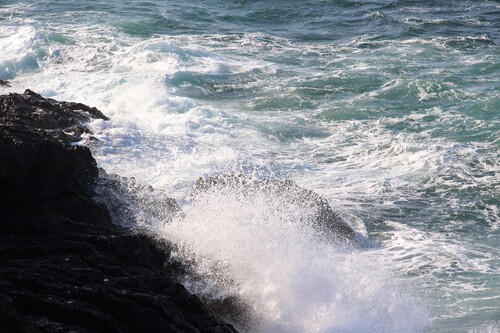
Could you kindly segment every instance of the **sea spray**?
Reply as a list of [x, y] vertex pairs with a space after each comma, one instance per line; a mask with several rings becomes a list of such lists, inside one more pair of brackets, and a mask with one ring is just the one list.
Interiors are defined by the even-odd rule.
[[427, 317], [421, 305], [390, 271], [372, 250], [361, 249], [328, 241], [311, 222], [314, 213], [311, 208], [295, 204], [283, 196], [271, 195], [266, 191], [253, 189], [249, 190], [243, 186], [230, 186], [197, 194], [189, 205], [184, 208], [184, 216], [176, 219], [159, 230], [160, 234], [177, 245], [176, 259], [193, 265], [194, 275], [187, 275], [184, 282], [192, 291], [208, 299], [234, 297], [249, 310], [251, 323], [234, 323], [255, 332], [418, 332], [427, 324]]
[[[251, 174], [259, 168], [263, 177], [274, 176], [291, 180], [322, 195], [364, 235], [379, 243], [380, 247], [346, 254], [370, 259], [398, 284], [403, 297], [410, 294], [421, 297], [434, 322], [423, 332], [457, 333], [498, 331], [500, 222], [499, 173], [500, 101], [498, 87], [499, 53], [498, 3], [492, 0], [434, 1], [329, 1], [307, 0], [291, 2], [233, 1], [211, 1], [183, 2], [166, 0], [142, 2], [104, 1], [66, 1], [2, 0], [0, 7], [0, 79], [9, 80], [11, 87], [0, 86], [1, 93], [23, 92], [27, 87], [47, 97], [80, 102], [100, 108], [112, 121], [97, 121], [88, 126], [98, 139], [91, 148], [99, 166], [110, 172], [136, 179], [178, 200], [186, 211], [192, 210], [189, 195], [197, 177], [232, 172]], [[156, 229], [164, 224], [143, 214], [133, 220]]]

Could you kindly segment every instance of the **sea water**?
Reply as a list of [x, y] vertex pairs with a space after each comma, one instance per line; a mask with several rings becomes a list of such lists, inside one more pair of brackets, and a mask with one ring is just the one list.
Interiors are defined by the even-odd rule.
[[[190, 290], [208, 300], [236, 297], [248, 309], [248, 323], [234, 323], [244, 332], [500, 332], [500, 324], [500, 30], [500, 6], [498, 1], [320, 0], [287, 1], [227, 0], [181, 2], [153, 0], [149, 1], [0, 0], [0, 79], [10, 81], [11, 87], [0, 87], [0, 93], [21, 92], [29, 88], [51, 98], [82, 102], [99, 108], [112, 120], [92, 122], [89, 126], [100, 142], [90, 145], [100, 168], [153, 186], [158, 192], [178, 200], [184, 213], [171, 221], [149, 221], [142, 226], [176, 244], [175, 258], [192, 266], [193, 275], [186, 274], [182, 281]], [[325, 240], [307, 221], [308, 212], [260, 192], [246, 198], [238, 187], [191, 196], [197, 178], [237, 172], [255, 178], [288, 179], [323, 196], [369, 245], [347, 250]]]

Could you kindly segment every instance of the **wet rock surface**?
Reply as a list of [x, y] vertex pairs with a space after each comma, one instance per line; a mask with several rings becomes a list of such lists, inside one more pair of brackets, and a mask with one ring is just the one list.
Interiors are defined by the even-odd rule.
[[175, 278], [179, 268], [175, 262], [170, 262], [170, 245], [149, 236], [113, 224], [108, 209], [94, 200], [94, 188], [98, 175], [96, 163], [87, 147], [74, 144], [91, 135], [83, 123], [91, 119], [107, 119], [99, 110], [81, 104], [61, 102], [44, 98], [28, 90], [23, 94], [0, 95], [0, 332], [236, 332], [232, 326], [222, 322], [207, 310], [197, 297], [189, 293]]
[[265, 179], [258, 179], [239, 174], [229, 174], [225, 175], [213, 176], [205, 179], [201, 178], [197, 181], [193, 196], [206, 192], [230, 189], [234, 196], [241, 196], [244, 201], [247, 196], [254, 196], [258, 193], [271, 197], [276, 197], [292, 206], [300, 207], [311, 213], [313, 219], [312, 223], [314, 227], [321, 231], [334, 242], [341, 242], [348, 243], [354, 240], [356, 234], [352, 227], [339, 216], [331, 207], [326, 199], [314, 192], [300, 187], [292, 181], [288, 180], [284, 181]]
[[97, 200], [102, 203], [107, 207], [113, 221], [117, 224], [130, 227], [141, 227], [149, 229], [161, 228], [166, 223], [171, 222], [174, 217], [183, 217], [183, 212], [175, 199], [169, 198], [167, 194], [159, 190], [155, 190], [150, 186], [142, 184], [132, 177], [128, 178], [112, 174], [108, 174], [102, 169], [100, 169], [100, 174], [96, 188]]
[[24, 94], [12, 94], [0, 96], [0, 200], [39, 200], [48, 199], [62, 195], [77, 195], [84, 194], [88, 191], [88, 187], [98, 174], [96, 163], [87, 147], [75, 144], [82, 139], [82, 135], [90, 131], [82, 124], [91, 119], [107, 119], [99, 110], [77, 103], [58, 102], [50, 99], [46, 99], [27, 89]]

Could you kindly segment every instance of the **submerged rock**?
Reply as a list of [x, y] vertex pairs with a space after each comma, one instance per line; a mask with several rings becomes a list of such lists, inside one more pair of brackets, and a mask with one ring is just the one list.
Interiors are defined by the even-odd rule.
[[102, 113], [83, 104], [60, 102], [42, 97], [28, 90], [23, 94], [0, 95], [0, 332], [200, 332], [236, 332], [232, 326], [221, 321], [208, 311], [196, 296], [192, 295], [181, 285], [176, 282], [177, 264], [170, 261], [170, 246], [151, 237], [113, 224], [107, 208], [94, 200], [94, 186], [98, 178], [97, 166], [88, 148], [77, 144], [89, 132], [83, 123], [91, 119], [107, 119]]
[[306, 211], [311, 212], [313, 219], [313, 226], [329, 237], [334, 241], [349, 242], [353, 241], [355, 237], [355, 232], [350, 225], [341, 218], [330, 206], [327, 200], [314, 192], [300, 187], [290, 180], [285, 181], [253, 178], [243, 175], [230, 174], [210, 177], [206, 179], [200, 178], [196, 183], [193, 195], [195, 196], [201, 193], [212, 191], [218, 191], [222, 189], [233, 189], [232, 194], [241, 196], [243, 200], [249, 197], [260, 193], [270, 197], [275, 197], [293, 206], [302, 208]]

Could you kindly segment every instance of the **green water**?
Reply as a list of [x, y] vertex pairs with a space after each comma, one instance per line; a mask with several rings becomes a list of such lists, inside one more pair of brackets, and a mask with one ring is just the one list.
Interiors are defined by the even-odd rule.
[[325, 196], [347, 219], [363, 221], [357, 230], [379, 243], [379, 252], [395, 275], [405, 281], [432, 319], [425, 332], [498, 332], [500, 319], [500, 176], [500, 9], [498, 1], [319, 1], [196, 1], [192, 3], [165, 1], [23, 1], [3, 0], [0, 6], [0, 80], [11, 80], [12, 88], [0, 87], [1, 93], [32, 88], [49, 97], [81, 101], [100, 108], [114, 119], [112, 125], [93, 124], [103, 143], [93, 149], [99, 164], [111, 171], [141, 179], [186, 200], [192, 184], [200, 176], [223, 172], [239, 172], [288, 178]]

